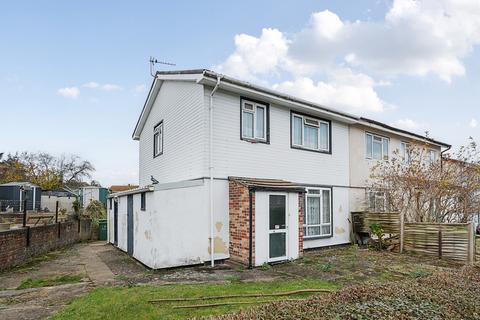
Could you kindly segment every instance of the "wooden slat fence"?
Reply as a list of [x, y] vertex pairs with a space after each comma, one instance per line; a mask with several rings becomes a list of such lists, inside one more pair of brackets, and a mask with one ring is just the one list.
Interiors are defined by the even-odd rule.
[[[476, 251], [475, 238], [473, 224], [469, 223], [448, 224], [432, 223], [402, 223], [399, 213], [360, 213], [356, 212], [352, 213], [353, 227], [353, 231], [357, 233], [359, 232], [370, 233], [370, 225], [377, 223], [382, 227], [385, 233], [400, 235], [400, 247], [405, 250], [460, 262], [472, 262], [476, 259], [480, 262], [480, 247]], [[403, 238], [401, 234], [403, 228]]]

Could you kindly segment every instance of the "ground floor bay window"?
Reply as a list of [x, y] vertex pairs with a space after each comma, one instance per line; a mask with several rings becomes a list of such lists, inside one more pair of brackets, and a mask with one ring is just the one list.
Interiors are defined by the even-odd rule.
[[304, 234], [304, 238], [308, 239], [309, 238], [328, 237], [332, 236], [332, 205], [331, 188], [316, 188], [314, 189], [308, 189], [305, 198], [305, 210], [303, 210]]

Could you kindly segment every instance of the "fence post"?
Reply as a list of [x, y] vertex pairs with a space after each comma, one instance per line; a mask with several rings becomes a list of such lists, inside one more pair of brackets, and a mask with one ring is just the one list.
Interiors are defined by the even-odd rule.
[[475, 239], [474, 226], [473, 222], [470, 222], [468, 225], [468, 234], [469, 240], [468, 244], [467, 263], [472, 263], [474, 262], [475, 252]]
[[56, 203], [55, 216], [55, 223], [58, 223], [58, 214], [59, 206], [59, 202], [57, 199]]
[[438, 232], [438, 254], [440, 260], [442, 257], [442, 232], [440, 229]]
[[400, 253], [403, 253], [404, 247], [404, 213], [402, 209], [402, 212], [400, 214]]

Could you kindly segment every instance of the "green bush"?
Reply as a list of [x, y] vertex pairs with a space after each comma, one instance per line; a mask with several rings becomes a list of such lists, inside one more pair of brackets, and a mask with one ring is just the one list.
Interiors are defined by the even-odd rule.
[[83, 216], [91, 219], [93, 224], [96, 226], [100, 225], [99, 224], [99, 220], [101, 219], [105, 219], [106, 217], [106, 211], [103, 205], [100, 201], [94, 200], [92, 200], [84, 210], [83, 212]]

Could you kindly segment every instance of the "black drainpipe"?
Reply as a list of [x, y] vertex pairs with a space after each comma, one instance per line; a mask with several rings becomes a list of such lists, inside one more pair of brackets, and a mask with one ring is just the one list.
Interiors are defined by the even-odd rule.
[[448, 146], [445, 150], [441, 151], [440, 159], [441, 171], [442, 173], [443, 171], [443, 154], [451, 149], [451, 146]]
[[253, 212], [252, 203], [253, 195], [254, 191], [253, 190], [249, 188], [249, 265], [249, 269], [253, 269], [253, 264], [252, 260], [253, 256], [252, 248], [253, 242], [253, 229], [252, 231], [253, 223], [252, 221], [253, 217]]

